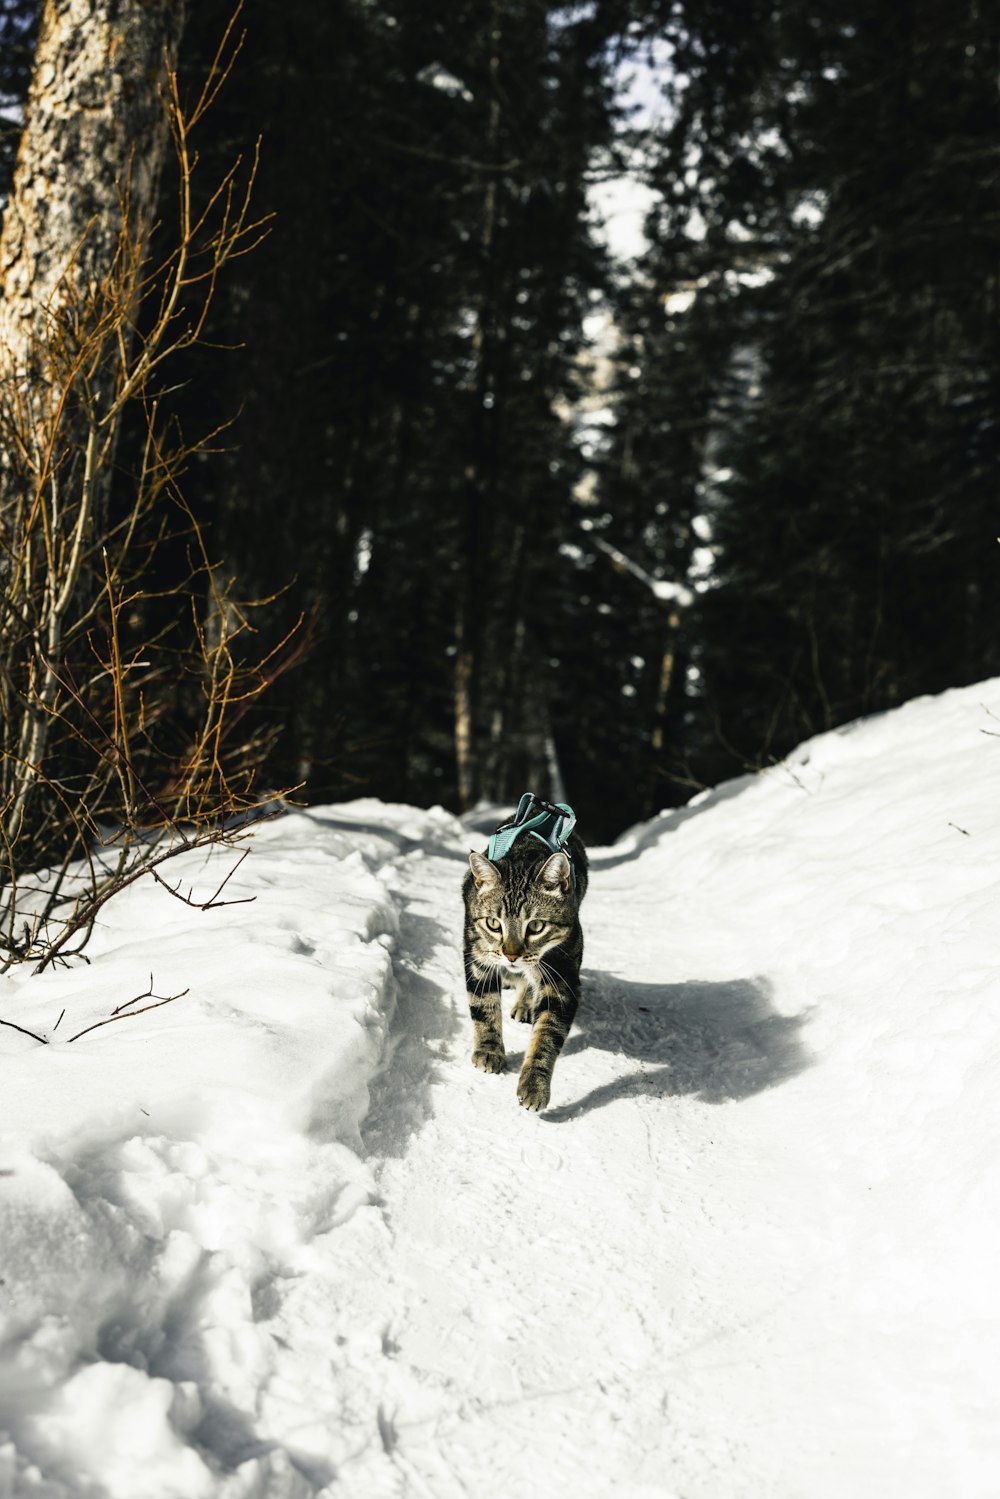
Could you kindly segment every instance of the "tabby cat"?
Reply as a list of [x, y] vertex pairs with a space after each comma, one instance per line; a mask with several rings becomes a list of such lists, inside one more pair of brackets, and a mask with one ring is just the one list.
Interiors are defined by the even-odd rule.
[[529, 1110], [543, 1110], [549, 1102], [552, 1072], [577, 1010], [584, 940], [577, 910], [587, 888], [588, 866], [584, 845], [574, 832], [562, 852], [549, 853], [538, 839], [528, 834], [519, 837], [505, 856], [494, 861], [472, 851], [462, 890], [466, 909], [464, 956], [469, 1007], [474, 1029], [473, 1064], [485, 1072], [505, 1072], [507, 1064], [502, 1033], [501, 991], [504, 984], [516, 990], [510, 1017], [533, 1027], [518, 1082], [518, 1101]]

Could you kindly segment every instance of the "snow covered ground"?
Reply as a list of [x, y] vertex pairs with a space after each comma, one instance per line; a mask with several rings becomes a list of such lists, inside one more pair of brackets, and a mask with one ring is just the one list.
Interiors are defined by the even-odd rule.
[[[255, 902], [200, 914], [141, 884], [108, 908], [87, 968], [3, 980], [0, 1015], [51, 1038], [48, 1047], [0, 1027], [0, 1494], [37, 1499], [347, 1499], [614, 1496], [624, 1499], [982, 1499], [1000, 1493], [1000, 1148], [1000, 991], [996, 915], [1000, 886], [1000, 681], [944, 695], [809, 742], [773, 771], [732, 782], [598, 850], [583, 919], [588, 941], [582, 1014], [555, 1073], [552, 1107], [539, 1117], [517, 1107], [514, 1072], [495, 1078], [473, 1070], [460, 967], [460, 879], [473, 835], [447, 814], [362, 801], [294, 814], [261, 828], [234, 883]], [[160, 994], [191, 992], [154, 1012], [64, 1040], [150, 985]], [[210, 891], [230, 853], [187, 872]], [[508, 1024], [515, 1068], [526, 1033]]]

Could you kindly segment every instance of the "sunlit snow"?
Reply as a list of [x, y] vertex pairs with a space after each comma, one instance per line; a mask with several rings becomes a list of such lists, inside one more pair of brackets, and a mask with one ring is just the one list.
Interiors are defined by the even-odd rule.
[[[290, 814], [260, 828], [232, 893], [255, 901], [201, 914], [140, 883], [105, 910], [86, 968], [5, 977], [1, 1016], [49, 1038], [48, 1046], [0, 1027], [4, 1083], [0, 1166], [0, 1494], [18, 1499], [294, 1499], [348, 1496], [751, 1499], [986, 1499], [997, 1492], [1000, 1311], [996, 1257], [1000, 1179], [1000, 1004], [995, 943], [1000, 874], [1000, 682], [984, 683], [816, 738], [770, 770], [730, 782], [596, 850], [586, 906], [585, 998], [542, 1116], [518, 1108], [513, 1078], [473, 1070], [460, 960], [460, 883], [470, 845], [482, 848], [487, 822], [365, 800]], [[188, 995], [145, 1015], [65, 1040], [150, 984]], [[230, 854], [186, 865], [185, 879], [213, 889]], [[527, 1033], [508, 1022], [507, 1046], [516, 1067]]]

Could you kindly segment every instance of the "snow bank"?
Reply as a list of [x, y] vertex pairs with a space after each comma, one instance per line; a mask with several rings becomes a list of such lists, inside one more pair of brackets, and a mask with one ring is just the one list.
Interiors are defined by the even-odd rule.
[[[996, 931], [1000, 889], [1000, 684], [991, 682], [929, 699], [810, 740], [774, 769], [729, 783], [635, 830], [594, 862], [606, 898], [627, 891], [630, 908], [668, 931], [628, 963], [629, 981], [678, 979], [667, 1006], [680, 1031], [660, 1049], [683, 1089], [686, 1045], [696, 1053], [697, 1099], [675, 1116], [679, 1127], [713, 1143], [711, 1175], [675, 1195], [675, 1222], [696, 1219], [707, 1189], [720, 1233], [694, 1232], [677, 1268], [699, 1286], [710, 1281], [713, 1313], [682, 1304], [677, 1340], [697, 1346], [714, 1317], [728, 1353], [728, 1368], [694, 1357], [676, 1401], [701, 1453], [730, 1449], [758, 1478], [757, 1492], [818, 1495], [992, 1496], [1000, 1469], [1000, 1303], [995, 1242], [1000, 1217], [1000, 986]], [[700, 1484], [688, 1467], [684, 1494], [733, 1492]], [[733, 1003], [737, 983], [755, 987], [754, 1002]], [[702, 1129], [697, 1102], [718, 1106]], [[597, 956], [622, 969], [602, 940]]]
[[[381, 872], [399, 848], [391, 827], [373, 834], [357, 818], [342, 832], [318, 814], [297, 813], [258, 829], [250, 856], [225, 893], [255, 901], [200, 914], [180, 904], [152, 882], [139, 883], [109, 905], [89, 951], [91, 966], [5, 980], [4, 1015], [50, 1039], [45, 1048], [7, 1028], [0, 1031], [4, 1086], [0, 1166], [0, 1237], [3, 1285], [0, 1367], [0, 1493], [60, 1498], [94, 1493], [123, 1499], [313, 1493], [284, 1450], [253, 1435], [259, 1391], [280, 1371], [280, 1350], [263, 1324], [276, 1284], [305, 1272], [308, 1246], [373, 1198], [372, 1176], [358, 1154], [370, 1078], [382, 1055], [395, 994], [390, 953], [397, 916]], [[148, 987], [151, 972], [158, 995], [190, 991], [171, 1005], [97, 1030], [71, 1044], [61, 1041]], [[235, 859], [234, 854], [190, 855], [169, 870], [208, 895]]]

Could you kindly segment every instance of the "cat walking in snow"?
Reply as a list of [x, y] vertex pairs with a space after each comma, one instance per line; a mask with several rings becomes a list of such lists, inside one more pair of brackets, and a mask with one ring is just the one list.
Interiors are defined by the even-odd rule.
[[549, 1102], [553, 1070], [577, 1010], [583, 945], [579, 908], [588, 884], [588, 864], [584, 845], [573, 829], [576, 817], [565, 803], [549, 804], [525, 792], [514, 819], [497, 830], [490, 839], [487, 856], [473, 851], [463, 887], [466, 914], [464, 956], [468, 999], [474, 1034], [472, 1061], [482, 1071], [500, 1073], [507, 1067], [502, 1031], [502, 988], [514, 988], [512, 1018], [533, 1027], [518, 1082], [518, 1101], [529, 1110], [543, 1110]]

